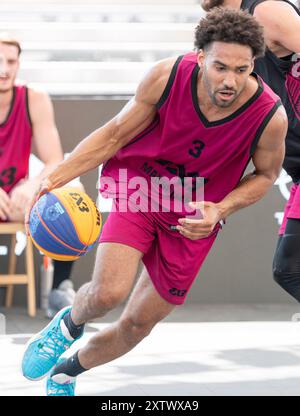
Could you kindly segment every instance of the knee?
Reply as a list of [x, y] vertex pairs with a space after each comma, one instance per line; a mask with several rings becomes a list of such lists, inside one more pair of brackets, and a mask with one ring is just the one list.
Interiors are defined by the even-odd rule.
[[273, 277], [276, 282], [280, 285], [287, 284], [291, 284], [291, 282], [296, 282], [300, 280], [300, 264], [299, 251], [300, 235], [288, 234], [282, 237], [276, 249], [273, 261]]
[[282, 270], [277, 267], [274, 267], [273, 270], [273, 279], [277, 284], [282, 285], [283, 279], [284, 281], [285, 274]]
[[282, 255], [281, 251], [277, 251], [275, 254], [273, 261], [273, 265], [272, 269], [273, 273], [273, 280], [281, 286], [283, 282], [287, 279], [287, 277], [291, 272], [290, 267], [290, 263], [291, 262], [287, 261], [287, 257]]
[[128, 316], [124, 317], [121, 317], [119, 321], [121, 331], [122, 331], [124, 336], [129, 343], [136, 343], [140, 341], [146, 337], [150, 334], [153, 327], [155, 326], [156, 322], [150, 321], [151, 320], [142, 319], [136, 316]]
[[293, 276], [298, 274], [294, 269], [293, 271], [293, 267], [290, 261], [289, 262], [287, 258], [283, 258], [279, 257], [275, 259], [274, 258], [273, 267], [273, 278], [276, 283], [278, 283], [281, 287], [288, 280]]
[[93, 306], [96, 308], [107, 312], [113, 309], [119, 305], [124, 299], [124, 298], [123, 294], [118, 292], [119, 291], [106, 290], [102, 288], [95, 287], [91, 289], [91, 294]]
[[275, 282], [281, 286], [282, 286], [287, 279], [289, 272], [285, 266], [284, 268], [282, 264], [277, 263], [273, 265], [273, 278]]
[[276, 283], [284, 289], [288, 291], [289, 293], [291, 292], [300, 285], [300, 270], [294, 265], [290, 264], [287, 262], [282, 262], [275, 264], [273, 267], [273, 278]]

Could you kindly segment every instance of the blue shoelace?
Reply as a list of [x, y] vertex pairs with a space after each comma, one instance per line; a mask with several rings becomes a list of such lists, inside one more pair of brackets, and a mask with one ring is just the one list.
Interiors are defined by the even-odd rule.
[[66, 339], [60, 331], [58, 331], [58, 327], [55, 327], [50, 330], [46, 336], [44, 341], [38, 343], [37, 348], [39, 349], [38, 354], [41, 358], [45, 358], [47, 360], [56, 360], [56, 358], [62, 354], [62, 348], [64, 352], [66, 350], [70, 347], [71, 342]]

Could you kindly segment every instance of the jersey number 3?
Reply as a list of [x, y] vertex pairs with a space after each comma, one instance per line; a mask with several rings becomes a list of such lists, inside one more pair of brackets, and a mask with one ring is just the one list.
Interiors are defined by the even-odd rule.
[[15, 167], [10, 167], [8, 168], [3, 170], [0, 174], [0, 187], [8, 186], [9, 185], [13, 184], [15, 179], [16, 169]]
[[194, 140], [193, 143], [194, 147], [191, 149], [189, 149], [189, 154], [195, 158], [198, 158], [201, 154], [202, 150], [204, 149], [205, 145], [202, 141], [198, 140]]

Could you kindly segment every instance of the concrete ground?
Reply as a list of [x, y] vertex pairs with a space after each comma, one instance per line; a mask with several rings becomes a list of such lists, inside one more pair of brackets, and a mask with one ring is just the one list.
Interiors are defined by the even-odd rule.
[[[191, 304], [177, 309], [173, 314], [157, 326], [147, 338], [128, 354], [112, 362], [89, 371], [78, 377], [77, 394], [83, 396], [178, 396], [257, 396], [300, 395], [300, 329], [298, 321], [300, 309], [297, 304], [265, 305], [199, 305]], [[39, 330], [49, 322], [40, 310], [36, 319], [29, 318], [24, 308], [13, 308], [8, 311], [0, 307], [0, 312], [6, 315], [6, 334], [0, 336], [0, 396], [36, 396], [45, 395], [45, 381], [31, 382], [23, 378], [20, 371], [20, 364], [25, 344], [31, 335]], [[95, 332], [102, 329], [119, 316], [120, 309], [109, 314], [105, 319], [88, 324], [84, 337], [75, 343], [67, 355], [84, 345]]]

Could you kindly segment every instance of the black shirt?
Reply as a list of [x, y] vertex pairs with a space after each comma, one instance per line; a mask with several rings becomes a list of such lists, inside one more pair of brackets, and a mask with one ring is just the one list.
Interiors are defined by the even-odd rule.
[[[279, 58], [267, 48], [265, 56], [261, 58], [256, 59], [255, 64], [255, 70], [280, 98], [286, 110], [289, 121], [289, 126], [286, 141], [286, 152], [283, 167], [296, 183], [300, 182], [300, 55], [292, 54], [283, 58]], [[266, 0], [242, 0], [241, 9], [246, 10], [253, 14], [256, 6]], [[300, 17], [300, 11], [296, 6], [287, 0], [282, 0], [291, 5]]]

